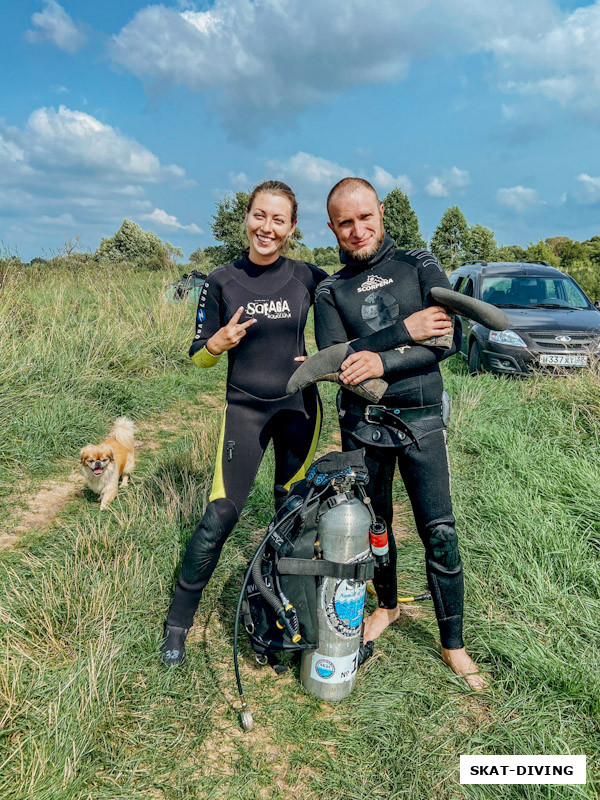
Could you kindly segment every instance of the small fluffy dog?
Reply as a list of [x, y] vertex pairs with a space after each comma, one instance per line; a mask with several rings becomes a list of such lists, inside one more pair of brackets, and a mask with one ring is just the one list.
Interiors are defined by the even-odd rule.
[[134, 467], [134, 422], [124, 417], [120, 417], [115, 422], [106, 440], [97, 445], [87, 445], [80, 452], [81, 468], [90, 489], [100, 495], [100, 509], [106, 509], [111, 501], [116, 497], [120, 477], [122, 476], [121, 486], [126, 486], [130, 475]]

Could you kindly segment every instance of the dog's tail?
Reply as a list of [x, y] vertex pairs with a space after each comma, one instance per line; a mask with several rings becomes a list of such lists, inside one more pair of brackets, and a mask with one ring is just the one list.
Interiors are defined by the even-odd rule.
[[120, 417], [115, 420], [110, 433], [111, 437], [112, 435], [119, 442], [129, 449], [134, 450], [134, 422], [125, 417]]

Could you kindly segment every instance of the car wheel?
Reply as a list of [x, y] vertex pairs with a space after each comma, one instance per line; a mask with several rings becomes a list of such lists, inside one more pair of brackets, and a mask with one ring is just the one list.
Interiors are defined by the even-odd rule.
[[476, 340], [472, 342], [469, 350], [468, 365], [468, 370], [470, 375], [475, 375], [483, 372], [484, 370], [482, 363], [481, 348]]

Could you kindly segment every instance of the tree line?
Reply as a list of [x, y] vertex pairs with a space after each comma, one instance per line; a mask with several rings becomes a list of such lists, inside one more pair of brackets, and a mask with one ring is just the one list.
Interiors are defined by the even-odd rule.
[[[448, 272], [468, 261], [481, 260], [492, 262], [545, 262], [572, 275], [592, 299], [600, 298], [600, 235], [581, 242], [560, 235], [530, 243], [526, 249], [518, 245], [498, 245], [493, 230], [481, 224], [469, 225], [462, 211], [455, 205], [446, 209], [428, 244], [421, 233], [418, 218], [407, 195], [396, 187], [381, 201], [385, 204], [384, 223], [387, 231], [400, 249], [429, 248]], [[68, 241], [52, 259], [36, 258], [31, 262], [66, 261], [73, 266], [91, 261], [105, 265], [127, 263], [154, 270], [172, 267], [185, 258], [181, 249], [161, 240], [159, 236], [126, 219], [114, 236], [102, 239], [95, 253], [80, 253], [80, 236]], [[247, 192], [239, 191], [217, 202], [211, 225], [213, 236], [217, 244], [198, 248], [191, 253], [185, 267], [206, 273], [239, 257], [247, 246], [244, 217], [249, 197]], [[301, 230], [297, 227], [288, 245], [288, 253], [291, 257], [313, 263], [331, 272], [339, 267], [338, 249], [334, 246], [309, 248], [304, 242]]]

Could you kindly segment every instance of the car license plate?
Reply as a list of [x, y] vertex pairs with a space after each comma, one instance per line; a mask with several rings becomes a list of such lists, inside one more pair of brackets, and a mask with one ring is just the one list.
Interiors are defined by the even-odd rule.
[[588, 355], [579, 355], [571, 354], [573, 355], [561, 354], [540, 354], [540, 363], [544, 365], [571, 366], [586, 366], [588, 362]]

